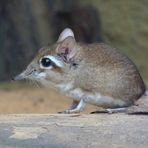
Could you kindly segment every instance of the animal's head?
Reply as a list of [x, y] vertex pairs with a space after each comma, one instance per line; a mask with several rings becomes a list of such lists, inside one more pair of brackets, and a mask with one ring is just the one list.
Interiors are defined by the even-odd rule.
[[77, 52], [79, 48], [75, 40], [74, 35], [71, 29], [67, 28], [60, 34], [58, 41], [54, 44], [47, 47], [45, 47], [39, 50], [38, 54], [36, 56], [23, 72], [14, 78], [14, 80], [18, 80], [27, 79], [34, 80], [42, 83], [46, 85], [47, 82], [47, 86], [48, 85], [52, 83], [54, 84], [59, 83], [65, 80], [66, 79], [68, 79], [68, 75], [66, 75], [66, 73], [68, 74], [68, 72], [71, 66], [72, 65], [77, 66], [75, 65], [77, 64], [73, 63], [73, 59]]

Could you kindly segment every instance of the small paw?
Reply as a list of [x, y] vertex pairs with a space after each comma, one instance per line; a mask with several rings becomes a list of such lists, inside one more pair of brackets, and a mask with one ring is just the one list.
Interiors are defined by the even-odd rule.
[[70, 114], [71, 112], [71, 110], [69, 109], [67, 109], [65, 110], [57, 113], [62, 114]]
[[71, 110], [69, 109], [67, 109], [63, 111], [63, 113], [68, 114], [72, 113], [71, 112]]
[[111, 114], [114, 113], [115, 113], [115, 111], [111, 109], [106, 109], [107, 113]]
[[59, 112], [57, 113], [66, 114], [79, 113], [80, 111], [81, 110], [77, 110], [73, 109], [75, 110], [69, 109], [64, 110], [63, 112]]

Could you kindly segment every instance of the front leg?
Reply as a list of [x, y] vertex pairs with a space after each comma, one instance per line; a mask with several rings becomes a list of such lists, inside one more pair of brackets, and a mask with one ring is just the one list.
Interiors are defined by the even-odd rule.
[[57, 112], [60, 113], [64, 113], [68, 110], [72, 110], [76, 108], [78, 106], [79, 102], [80, 101], [73, 100], [72, 104], [71, 104], [70, 108], [67, 109], [61, 112]]
[[75, 109], [78, 105], [80, 101], [73, 100], [73, 101], [69, 109], [70, 110]]
[[70, 109], [65, 110], [63, 113], [69, 114], [72, 113], [78, 113], [84, 108], [86, 104], [82, 98], [79, 102], [75, 101], [73, 103]]

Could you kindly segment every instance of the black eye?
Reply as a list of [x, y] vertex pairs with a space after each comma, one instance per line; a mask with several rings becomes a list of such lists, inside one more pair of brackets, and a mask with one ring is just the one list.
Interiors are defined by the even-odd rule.
[[49, 58], [42, 58], [41, 60], [41, 64], [43, 67], [47, 67], [51, 66], [52, 62]]

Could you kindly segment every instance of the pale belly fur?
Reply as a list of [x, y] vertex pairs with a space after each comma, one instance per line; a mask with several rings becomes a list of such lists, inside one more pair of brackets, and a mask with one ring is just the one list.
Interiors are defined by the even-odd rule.
[[82, 99], [87, 103], [92, 104], [98, 106], [100, 106], [108, 108], [122, 107], [126, 106], [126, 102], [123, 101], [119, 99], [115, 99], [109, 96], [104, 96], [99, 93], [100, 92], [92, 93], [84, 91], [80, 88], [74, 88], [72, 84], [68, 83], [69, 84], [63, 84], [57, 85], [58, 90], [65, 95], [73, 98], [74, 100], [79, 101]]

